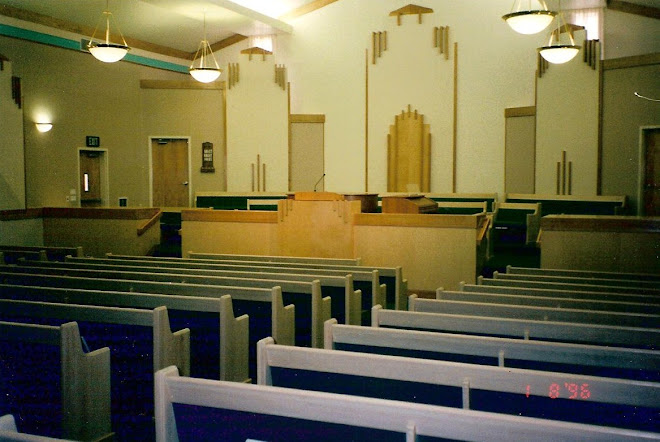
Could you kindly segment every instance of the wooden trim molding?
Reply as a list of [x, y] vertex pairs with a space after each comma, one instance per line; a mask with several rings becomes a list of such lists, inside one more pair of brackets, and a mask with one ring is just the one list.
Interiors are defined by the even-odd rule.
[[195, 209], [184, 209], [181, 213], [182, 221], [220, 222], [251, 223], [268, 223], [276, 224], [278, 221], [278, 212], [274, 211], [258, 211], [236, 210], [217, 210]]
[[325, 123], [325, 114], [290, 114], [290, 123]]
[[6, 210], [0, 211], [0, 221], [22, 220], [25, 219], [33, 219], [42, 217], [43, 213], [43, 209], [39, 208], [35, 208], [31, 209], [24, 209]]
[[637, 67], [660, 64], [660, 52], [651, 54], [639, 55], [614, 59], [607, 59], [602, 61], [601, 63], [603, 70], [611, 70], [624, 68]]
[[219, 82], [203, 83], [192, 80], [140, 80], [140, 89], [181, 89], [214, 90], [221, 90], [226, 87], [226, 83], [223, 81]]
[[43, 211], [43, 218], [78, 218], [101, 219], [112, 219], [135, 220], [150, 219], [161, 211], [157, 208], [68, 208], [46, 207], [42, 209]]
[[535, 116], [536, 114], [536, 106], [528, 106], [524, 107], [506, 108], [505, 110], [505, 118]]
[[[235, 34], [231, 36], [210, 45], [212, 51], [215, 52], [247, 39], [249, 37], [239, 34]], [[194, 53], [191, 53], [190, 59], [194, 58]]]

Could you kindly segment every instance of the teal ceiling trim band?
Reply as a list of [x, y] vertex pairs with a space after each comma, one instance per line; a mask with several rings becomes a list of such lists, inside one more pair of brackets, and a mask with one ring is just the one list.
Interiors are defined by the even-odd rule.
[[72, 40], [37, 32], [3, 24], [0, 24], [0, 35], [11, 37], [59, 47], [76, 50], [80, 51], [80, 43]]
[[[0, 35], [15, 38], [77, 51], [81, 53], [80, 45], [80, 41], [73, 40], [24, 29], [4, 24], [0, 24]], [[182, 65], [128, 53], [124, 59], [125, 61], [150, 67], [166, 70], [182, 73], [189, 73], [188, 66]]]

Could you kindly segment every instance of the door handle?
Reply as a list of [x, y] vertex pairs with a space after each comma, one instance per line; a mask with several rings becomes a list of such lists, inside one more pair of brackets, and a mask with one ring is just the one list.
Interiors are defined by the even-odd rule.
[[190, 183], [188, 181], [184, 181], [182, 184], [185, 186], [186, 186]]

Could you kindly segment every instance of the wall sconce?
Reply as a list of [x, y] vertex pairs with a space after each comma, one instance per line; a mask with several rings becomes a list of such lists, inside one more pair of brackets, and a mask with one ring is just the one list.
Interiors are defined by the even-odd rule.
[[35, 125], [37, 129], [39, 132], [44, 133], [50, 131], [52, 128], [52, 124], [50, 123], [35, 123]]

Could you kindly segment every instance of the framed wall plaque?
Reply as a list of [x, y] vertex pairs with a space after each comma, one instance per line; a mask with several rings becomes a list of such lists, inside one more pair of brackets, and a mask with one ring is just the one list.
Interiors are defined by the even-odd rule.
[[215, 169], [213, 163], [213, 143], [208, 142], [204, 142], [202, 145], [202, 166], [200, 171], [203, 173], [214, 173]]

